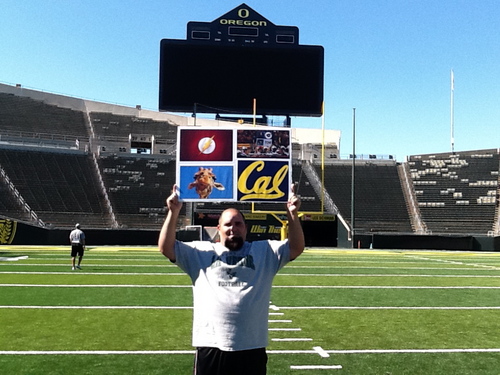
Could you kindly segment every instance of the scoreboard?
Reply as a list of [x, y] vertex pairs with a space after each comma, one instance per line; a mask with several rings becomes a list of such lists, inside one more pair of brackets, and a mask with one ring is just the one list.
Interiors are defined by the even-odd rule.
[[247, 114], [252, 114], [255, 99], [257, 115], [312, 116], [322, 116], [324, 67], [324, 51], [323, 46], [299, 45], [299, 29], [294, 26], [277, 26], [243, 3], [242, 5], [211, 22], [189, 22], [187, 26], [187, 40], [162, 39], [160, 46], [160, 74], [159, 107], [160, 111]]

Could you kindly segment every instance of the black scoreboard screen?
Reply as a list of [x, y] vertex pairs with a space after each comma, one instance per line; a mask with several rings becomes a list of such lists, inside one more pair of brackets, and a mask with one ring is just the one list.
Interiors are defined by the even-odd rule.
[[183, 40], [163, 39], [161, 43], [160, 54], [159, 111], [185, 112], [226, 113], [253, 114], [253, 103], [255, 98], [257, 115], [321, 116], [323, 99], [324, 53], [323, 46], [299, 45], [235, 45], [202, 43]]

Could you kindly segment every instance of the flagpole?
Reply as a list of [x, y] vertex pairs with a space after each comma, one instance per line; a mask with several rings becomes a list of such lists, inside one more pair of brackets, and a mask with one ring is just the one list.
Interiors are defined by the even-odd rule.
[[351, 234], [352, 248], [355, 248], [355, 165], [356, 157], [355, 144], [356, 144], [355, 140], [356, 132], [355, 128], [356, 122], [356, 108], [353, 108], [353, 114], [352, 135], [353, 139], [352, 150], [352, 156], [353, 156], [352, 160], [351, 183]]
[[450, 136], [451, 148], [451, 152], [454, 153], [454, 74], [453, 70], [451, 70], [450, 83], [451, 92], [450, 93]]

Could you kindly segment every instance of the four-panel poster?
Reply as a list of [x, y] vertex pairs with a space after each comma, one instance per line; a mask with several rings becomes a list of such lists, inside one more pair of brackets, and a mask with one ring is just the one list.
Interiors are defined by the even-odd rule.
[[290, 193], [291, 175], [291, 134], [290, 129], [265, 129], [253, 127], [230, 127], [204, 128], [192, 127], [179, 127], [177, 137], [177, 145], [176, 182], [178, 189], [179, 198], [184, 201], [198, 202], [215, 201], [270, 202], [287, 202]]

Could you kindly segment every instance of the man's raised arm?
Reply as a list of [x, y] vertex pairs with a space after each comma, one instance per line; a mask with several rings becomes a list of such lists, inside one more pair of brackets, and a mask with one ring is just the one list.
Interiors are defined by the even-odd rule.
[[175, 248], [176, 232], [177, 222], [181, 208], [182, 208], [182, 202], [179, 201], [178, 195], [176, 191], [176, 185], [173, 186], [172, 194], [167, 198], [166, 202], [168, 210], [167, 216], [160, 232], [158, 243], [159, 250], [162, 254], [173, 262], [176, 260], [175, 253]]
[[292, 193], [287, 203], [288, 231], [288, 238], [290, 249], [290, 259], [293, 260], [299, 256], [303, 252], [305, 245], [305, 240], [299, 216], [298, 215], [298, 211], [300, 208], [301, 202], [299, 197], [295, 193], [295, 184], [292, 184], [291, 189]]

